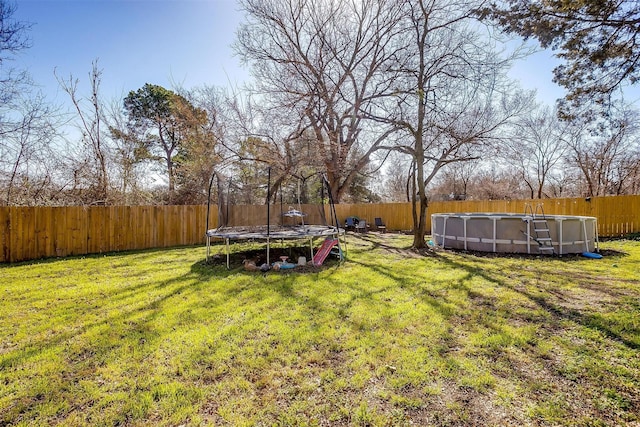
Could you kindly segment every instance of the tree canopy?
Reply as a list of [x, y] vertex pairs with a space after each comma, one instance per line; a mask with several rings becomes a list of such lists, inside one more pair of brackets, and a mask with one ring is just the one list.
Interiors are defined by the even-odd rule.
[[131, 127], [137, 130], [139, 143], [151, 153], [156, 153], [156, 159], [165, 163], [169, 186], [170, 199], [175, 188], [176, 168], [175, 156], [186, 146], [202, 140], [203, 132], [207, 122], [207, 115], [205, 111], [194, 106], [184, 97], [161, 86], [148, 83], [136, 91], [131, 91], [124, 100], [124, 107], [129, 118]]
[[611, 95], [624, 84], [635, 84], [640, 76], [638, 65], [640, 58], [639, 38], [640, 32], [640, 3], [634, 0], [508, 0], [494, 3], [480, 11], [480, 16], [494, 18], [507, 32], [516, 33], [524, 37], [537, 39], [543, 48], [549, 47], [558, 51], [557, 56], [565, 62], [554, 69], [554, 81], [567, 89], [567, 104], [562, 112], [570, 118], [569, 110], [593, 101], [597, 104], [608, 105]]
[[14, 54], [30, 46], [27, 30], [31, 26], [25, 22], [12, 19], [16, 9], [14, 5], [5, 0], [0, 0], [0, 65]]
[[12, 101], [21, 91], [20, 85], [24, 84], [28, 79], [26, 73], [7, 66], [7, 61], [11, 60], [16, 54], [30, 46], [28, 35], [29, 24], [24, 22], [15, 20], [13, 16], [15, 12], [15, 6], [7, 1], [0, 0], [0, 104], [0, 119], [3, 107], [9, 106]]
[[[194, 204], [222, 195], [208, 192], [212, 176], [230, 175], [245, 186], [229, 186], [223, 197], [245, 203], [261, 203], [277, 192], [263, 189], [269, 169], [272, 187], [305, 200], [323, 197], [310, 183], [317, 173], [324, 173], [331, 183], [333, 201], [352, 203], [378, 200], [414, 202], [414, 246], [424, 246], [428, 225], [427, 208], [430, 201], [447, 199], [591, 196], [640, 193], [640, 128], [628, 88], [638, 80], [636, 40], [640, 21], [640, 2], [625, 0], [325, 0], [238, 0], [245, 17], [238, 29], [235, 50], [254, 78], [244, 87], [164, 87], [149, 83], [109, 102], [98, 90], [101, 76], [95, 65], [84, 92], [75, 77], [57, 80], [76, 106], [67, 112], [48, 101], [14, 58], [30, 45], [28, 24], [15, 18], [16, 2], [0, 0], [0, 205]], [[568, 89], [567, 99], [554, 110], [537, 109], [533, 92], [522, 91], [507, 72], [528, 48], [517, 48], [495, 28], [500, 25], [511, 33], [538, 40], [542, 46], [554, 49], [564, 63], [556, 69], [555, 79]], [[558, 122], [558, 112], [571, 120]]]
[[384, 140], [393, 131], [388, 127], [381, 131], [366, 132], [371, 124], [366, 120], [370, 112], [378, 108], [377, 103], [384, 94], [393, 90], [384, 69], [401, 47], [391, 45], [398, 30], [399, 10], [395, 2], [367, 0], [360, 2], [310, 2], [298, 0], [242, 0], [240, 4], [247, 14], [247, 22], [240, 28], [235, 48], [243, 60], [250, 65], [256, 81], [256, 88], [266, 108], [280, 110], [285, 117], [283, 125], [292, 131], [285, 139], [294, 140], [308, 130], [315, 136], [318, 153], [326, 171], [333, 193], [334, 200], [339, 201], [347, 192], [359, 171], [365, 167]]

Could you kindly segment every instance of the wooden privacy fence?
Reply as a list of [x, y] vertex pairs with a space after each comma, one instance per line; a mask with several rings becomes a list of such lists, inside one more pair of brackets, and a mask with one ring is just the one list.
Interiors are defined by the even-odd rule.
[[[202, 243], [206, 220], [206, 206], [155, 206], [75, 207], [0, 207], [1, 246], [0, 262], [13, 262], [48, 257], [57, 257], [139, 249], [155, 248]], [[217, 211], [211, 210], [210, 226], [215, 227], [217, 223]]]
[[[461, 201], [429, 202], [428, 215], [439, 213], [475, 213], [479, 212], [490, 213], [524, 213], [526, 205], [531, 205], [535, 212], [536, 205], [542, 204], [545, 215], [567, 215], [596, 217], [598, 221], [598, 233], [602, 236], [613, 237], [640, 232], [640, 195], [625, 196], [596, 197], [588, 198], [537, 199], [529, 200], [489, 200], [477, 201], [473, 200]], [[390, 204], [364, 204], [336, 205], [336, 210], [339, 218], [345, 218], [350, 215], [355, 215], [373, 225], [374, 217], [381, 217], [386, 224], [388, 230], [411, 230], [413, 226], [411, 208], [411, 203], [392, 203]], [[428, 218], [427, 229], [430, 234], [430, 218]]]
[[[114, 207], [0, 207], [0, 262], [14, 262], [41, 258], [186, 245], [203, 244], [206, 225], [206, 206], [118, 206]], [[452, 212], [483, 212], [524, 213], [525, 205], [542, 203], [546, 214], [594, 216], [598, 218], [598, 231], [601, 236], [618, 236], [640, 232], [640, 195], [584, 199], [580, 198], [529, 200], [470, 201], [431, 202], [428, 214]], [[373, 225], [376, 217], [383, 218], [388, 230], [401, 230], [408, 231], [412, 229], [411, 203], [391, 203], [386, 204], [346, 204], [336, 205], [337, 217], [343, 225], [347, 216], [355, 215]], [[230, 225], [266, 225], [266, 206], [230, 206], [228, 216]], [[308, 223], [320, 223], [323, 210], [316, 205], [303, 205], [301, 209], [309, 215], [304, 220]], [[271, 208], [271, 224], [277, 224], [281, 221], [280, 206]], [[213, 206], [210, 212], [209, 228], [217, 227], [218, 214], [217, 207]], [[324, 214], [329, 219], [329, 207], [324, 206]]]

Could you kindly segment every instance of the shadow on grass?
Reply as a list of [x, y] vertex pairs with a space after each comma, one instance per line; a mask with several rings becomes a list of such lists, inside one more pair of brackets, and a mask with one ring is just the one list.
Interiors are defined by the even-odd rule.
[[358, 240], [366, 242], [370, 245], [372, 250], [381, 249], [395, 253], [403, 253], [406, 251], [411, 251], [411, 244], [398, 247], [396, 240], [400, 240], [406, 236], [393, 234], [392, 233], [376, 234], [364, 233], [366, 234], [358, 234], [354, 236], [354, 240]]
[[[410, 410], [425, 417], [435, 409], [444, 418], [453, 412], [441, 401], [460, 402], [474, 415], [468, 421], [480, 425], [495, 403], [482, 385], [470, 388], [457, 377], [466, 371], [465, 363], [485, 363], [500, 375], [517, 377], [523, 385], [549, 379], [556, 382], [540, 393], [550, 392], [550, 400], [560, 387], [568, 387], [560, 381], [562, 374], [546, 363], [546, 379], [517, 359], [512, 349], [499, 346], [477, 350], [464, 340], [480, 326], [496, 334], [504, 333], [495, 317], [500, 310], [504, 320], [516, 319], [522, 314], [506, 312], [494, 297], [477, 290], [470, 284], [476, 276], [496, 287], [520, 294], [547, 314], [552, 324], [547, 331], [551, 335], [564, 319], [592, 328], [636, 351], [639, 345], [617, 331], [615, 321], [594, 318], [595, 314], [575, 308], [568, 310], [558, 301], [563, 295], [544, 289], [545, 294], [538, 294], [511, 282], [506, 277], [474, 265], [465, 258], [466, 254], [438, 253], [422, 258], [403, 243], [382, 237], [365, 235], [353, 242], [354, 254], [346, 263], [363, 268], [353, 269], [331, 266], [321, 271], [306, 273], [267, 273], [246, 272], [240, 267], [227, 270], [225, 265], [210, 266], [204, 263], [204, 257], [164, 280], [144, 279], [155, 265], [135, 272], [137, 283], [110, 291], [103, 299], [119, 311], [87, 321], [70, 331], [32, 341], [3, 355], [1, 367], [13, 366], [53, 345], [69, 357], [71, 378], [94, 375], [86, 366], [95, 368], [106, 355], [128, 347], [145, 354], [161, 345], [166, 337], [157, 329], [159, 323], [172, 322], [168, 328], [185, 328], [214, 325], [222, 330], [227, 325], [214, 316], [230, 317], [238, 335], [233, 337], [234, 352], [219, 363], [230, 365], [244, 363], [237, 355], [257, 341], [271, 339], [274, 346], [282, 344], [278, 329], [269, 329], [272, 320], [285, 322], [287, 328], [302, 328], [315, 332], [300, 339], [301, 351], [316, 351], [329, 356], [327, 363], [348, 382], [352, 372], [349, 363], [366, 353], [381, 347], [387, 349], [405, 345], [412, 359], [420, 346], [436, 343], [426, 351], [443, 359], [440, 369], [449, 371], [427, 373], [454, 389], [449, 396], [434, 398], [424, 396], [422, 379], [414, 381], [400, 369], [372, 375], [372, 384], [382, 387], [385, 381], [406, 380], [408, 384], [389, 389], [394, 393], [413, 395], [424, 400], [424, 406]], [[410, 296], [430, 307], [445, 320], [432, 336], [425, 337], [426, 328], [417, 332], [397, 326], [392, 313], [397, 302], [384, 294], [397, 288], [401, 291], [399, 298]], [[328, 339], [321, 333], [325, 322], [336, 328], [345, 328], [334, 335], [338, 341], [348, 335], [380, 337], [379, 332], [409, 337], [408, 343], [372, 341], [354, 349], [339, 343], [327, 343]], [[416, 268], [426, 268], [435, 262], [459, 273], [452, 279], [416, 275]], [[370, 252], [393, 253], [412, 258], [408, 265], [382, 262], [377, 253], [369, 256]], [[367, 386], [352, 387], [340, 393], [344, 403], [351, 397], [361, 399]], [[164, 307], [179, 306], [180, 313], [171, 319], [162, 318]], [[243, 367], [238, 371], [253, 385], [256, 381], [250, 368]], [[520, 320], [538, 326], [548, 319], [540, 315], [534, 319], [525, 316]], [[536, 351], [535, 343], [519, 343], [521, 352]], [[522, 418], [510, 419], [508, 413], [501, 424], [521, 424]], [[193, 315], [198, 324], [190, 325], [190, 310], [197, 310], [206, 315]], [[491, 366], [500, 358], [509, 361], [508, 368]], [[374, 272], [389, 280], [373, 283]], [[162, 265], [159, 260], [156, 268], [170, 270], [175, 264]], [[531, 393], [522, 401], [545, 399]], [[212, 347], [203, 346], [196, 352], [213, 353]], [[137, 354], [133, 362], [145, 363], [145, 356]], [[81, 334], [87, 334], [86, 340], [73, 340]], [[535, 354], [539, 362], [545, 355]], [[376, 371], [376, 366], [362, 368]], [[249, 356], [260, 358], [260, 352]], [[595, 388], [598, 380], [590, 380]], [[85, 351], [90, 357], [85, 363]], [[217, 340], [227, 339], [223, 334]], [[413, 325], [419, 329], [423, 323]]]
[[[495, 253], [491, 252], [469, 251], [449, 249], [438, 249], [441, 251], [445, 251], [453, 254], [466, 255], [471, 255], [478, 258], [497, 259], [544, 259], [555, 260], [564, 262], [585, 261], [585, 257], [581, 254], [548, 255], [519, 253]], [[628, 257], [629, 253], [608, 249], [603, 249], [598, 252], [606, 258], [615, 258], [613, 259]], [[593, 259], [594, 263], [600, 260]]]
[[[169, 251], [202, 248], [202, 245], [191, 245], [187, 246], [174, 246], [159, 248], [128, 250], [104, 252], [87, 254], [71, 255], [60, 257], [56, 256], [16, 262], [12, 263], [0, 263], [0, 270], [5, 269], [33, 265], [44, 265], [69, 261], [86, 259], [118, 258], [133, 255], [152, 257], [160, 253], [165, 253]], [[203, 250], [203, 259], [204, 257], [204, 248]]]
[[[549, 295], [531, 293], [523, 287], [515, 286], [491, 273], [476, 266], [471, 266], [463, 262], [456, 261], [455, 258], [473, 257], [479, 259], [487, 258], [494, 259], [540, 259], [540, 255], [478, 253], [447, 251], [448, 256], [443, 256], [442, 252], [436, 251], [429, 254], [454, 269], [466, 271], [467, 275], [458, 281], [458, 286], [463, 286], [470, 297], [476, 299], [482, 295], [468, 288], [464, 283], [470, 276], [478, 276], [489, 282], [522, 295], [548, 313], [553, 318], [557, 320], [569, 320], [589, 329], [596, 330], [634, 350], [640, 349], [640, 345], [634, 337], [640, 337], [640, 328], [631, 324], [623, 325], [607, 319], [598, 313], [589, 313], [587, 309], [577, 309], [564, 306], [553, 300], [562, 299], [557, 290], [541, 289]], [[615, 301], [627, 296], [630, 301], [634, 298], [627, 293], [606, 286], [598, 278], [583, 272], [575, 272], [575, 279], [579, 281], [579, 287], [596, 289], [600, 292], [609, 294]], [[361, 265], [383, 274], [401, 283], [406, 277], [403, 273], [376, 263], [369, 263], [357, 262]], [[369, 243], [373, 249], [410, 251], [409, 247], [402, 248], [380, 241], [379, 236], [371, 237], [362, 234], [361, 239]], [[568, 256], [548, 258], [552, 262], [573, 262], [577, 261], [588, 262], [581, 254]], [[630, 256], [625, 252], [606, 249], [602, 251], [604, 256], [615, 259]], [[631, 285], [637, 284], [638, 280], [620, 280]], [[435, 301], [439, 296], [428, 299], [431, 304], [438, 305]], [[492, 310], [492, 304], [489, 300], [485, 305]], [[633, 306], [632, 302], [628, 303]]]
[[[630, 324], [622, 324], [599, 313], [589, 312], [588, 308], [581, 309], [569, 307], [562, 304], [563, 298], [568, 299], [561, 291], [541, 288], [544, 293], [536, 293], [529, 291], [523, 286], [517, 286], [500, 277], [496, 274], [468, 264], [463, 261], [456, 261], [454, 258], [472, 256], [478, 258], [502, 258], [502, 255], [486, 254], [479, 256], [475, 254], [451, 253], [448, 257], [436, 252], [430, 255], [453, 269], [463, 270], [467, 273], [457, 280], [456, 286], [465, 290], [471, 301], [484, 310], [496, 311], [495, 302], [464, 284], [473, 276], [477, 276], [495, 285], [522, 295], [549, 315], [553, 323], [558, 324], [564, 319], [601, 333], [633, 350], [640, 350], [640, 344], [634, 337], [640, 336], [640, 329]], [[429, 287], [414, 286], [415, 282], [411, 271], [404, 271], [381, 263], [360, 261], [356, 255], [347, 261], [384, 275], [393, 281], [399, 287], [412, 290], [426, 303], [446, 318], [454, 317], [456, 302], [448, 301], [445, 294]], [[351, 239], [351, 251], [382, 251], [414, 257], [418, 255], [410, 249], [410, 245], [399, 246], [393, 241], [389, 242], [388, 236], [383, 236], [363, 234]], [[339, 307], [335, 308], [335, 315], [342, 320], [347, 320], [344, 315], [357, 299], [373, 299], [374, 294], [384, 292], [384, 288], [373, 291], [366, 289], [366, 285], [361, 286], [349, 285], [351, 297]], [[599, 286], [598, 279], [578, 272], [579, 287], [596, 287], [599, 292], [609, 293], [616, 300], [627, 295], [607, 286]], [[287, 298], [295, 298], [299, 296], [295, 290], [295, 283], [284, 279], [283, 283], [269, 286]], [[307, 297], [303, 302], [309, 305], [310, 310], [315, 312], [329, 309], [316, 298]], [[564, 262], [587, 261], [580, 255], [549, 259], [554, 262]], [[604, 250], [604, 255], [611, 258], [628, 257], [628, 253], [609, 250]], [[337, 279], [323, 277], [334, 286], [345, 286]], [[513, 255], [505, 258], [515, 258], [538, 259], [537, 255], [526, 256]], [[363, 250], [357, 240], [366, 243], [367, 247]], [[377, 300], [376, 304], [386, 304]], [[210, 278], [213, 273], [206, 273]], [[494, 327], [488, 323], [486, 327]]]
[[[362, 266], [401, 283], [443, 314], [455, 332], [441, 336], [439, 354], [453, 366], [458, 366], [470, 357], [473, 363], [488, 363], [493, 373], [503, 377], [506, 382], [525, 385], [523, 390], [532, 404], [532, 416], [543, 421], [553, 421], [545, 411], [547, 406], [559, 398], [566, 399], [566, 417], [586, 409], [583, 405], [595, 405], [601, 389], [616, 390], [630, 407], [626, 414], [632, 414], [639, 405], [630, 403], [638, 400], [636, 393], [618, 383], [637, 384], [633, 369], [626, 373], [618, 369], [615, 360], [610, 361], [607, 356], [600, 356], [596, 365], [592, 366], [585, 360], [578, 371], [573, 365], [587, 354], [595, 355], [604, 350], [599, 343], [574, 343], [571, 339], [571, 331], [564, 325], [569, 322], [592, 331], [625, 347], [634, 355], [640, 347], [640, 329], [633, 318], [640, 307], [637, 298], [614, 290], [607, 290], [616, 302], [625, 297], [627, 309], [632, 313], [626, 320], [615, 316], [608, 317], [606, 313], [590, 312], [590, 307], [576, 308], [563, 305], [563, 299], [570, 300], [572, 296], [563, 294], [561, 290], [539, 287], [539, 293], [502, 276], [504, 271], [495, 272], [480, 265], [469, 265], [469, 260], [479, 262], [484, 261], [470, 254], [436, 252], [431, 259], [463, 273], [450, 282], [438, 284], [436, 279], [427, 287], [411, 285], [411, 272], [402, 272], [384, 264], [368, 261], [356, 261]], [[521, 311], [515, 307], [506, 307], [504, 300], [498, 305], [495, 297], [476, 290], [470, 285], [473, 277], [478, 277], [498, 290], [503, 289], [526, 298], [532, 305], [523, 304]], [[550, 358], [544, 337], [559, 335], [567, 342], [566, 355], [562, 350], [554, 358]], [[606, 410], [594, 406], [587, 415], [609, 420], [625, 420], [625, 410], [613, 416]], [[448, 289], [459, 289], [467, 295], [469, 305], [459, 300], [448, 300]], [[518, 328], [530, 324], [535, 330], [540, 327], [544, 334], [536, 333], [529, 338], [525, 335], [519, 336]], [[475, 335], [486, 338], [473, 344], [469, 344], [469, 337]], [[457, 385], [464, 388], [465, 380], [457, 379]], [[384, 245], [373, 242], [375, 247], [384, 249]], [[534, 364], [527, 362], [527, 358], [533, 358]], [[585, 284], [578, 279], [578, 288]], [[555, 265], [563, 260], [553, 259]], [[522, 355], [512, 349], [518, 347]], [[600, 283], [600, 288], [606, 288], [606, 284]], [[475, 391], [483, 391], [474, 386]], [[553, 273], [551, 264], [548, 269]], [[623, 257], [629, 254], [619, 253]]]
[[[22, 346], [2, 355], [0, 362], [0, 367], [8, 367], [38, 354], [47, 349], [58, 346], [88, 332], [102, 328], [112, 329], [112, 325], [120, 325], [129, 323], [141, 325], [153, 321], [161, 312], [161, 305], [174, 297], [196, 291], [207, 277], [195, 271], [158, 281], [151, 279], [134, 285], [100, 291], [101, 299], [109, 302], [109, 311], [120, 311], [116, 314], [104, 316], [93, 322], [88, 322], [79, 316], [82, 320], [79, 326], [58, 334], [47, 334], [45, 338], [28, 341]], [[175, 286], [171, 291], [162, 293], [150, 300], [139, 303], [129, 303], [130, 298], [142, 295], [151, 295], [153, 291], [172, 287]], [[75, 311], [83, 308], [74, 307]], [[118, 306], [119, 301], [125, 305]], [[150, 337], [144, 341], [150, 342]]]
[[[536, 254], [509, 254], [448, 250], [441, 249], [420, 251], [412, 250], [410, 242], [398, 247], [396, 239], [389, 240], [387, 235], [377, 235], [361, 234], [356, 237], [369, 245], [364, 251], [370, 251], [380, 250], [384, 253], [397, 255], [407, 258], [420, 258], [427, 259], [431, 258], [445, 262], [453, 268], [462, 268], [469, 274], [476, 274], [500, 286], [510, 287], [507, 282], [476, 267], [471, 267], [462, 263], [454, 263], [451, 258], [473, 257], [479, 260], [521, 260], [525, 261], [538, 260], [547, 260], [553, 263], [569, 264], [583, 262], [603, 263], [608, 260], [615, 261], [628, 257], [630, 253], [609, 249], [601, 249], [600, 252], [605, 258], [600, 260], [586, 258], [580, 254], [573, 254], [561, 256], [548, 256]], [[603, 322], [603, 318], [597, 314], [591, 314], [575, 309], [567, 309], [559, 304], [554, 304], [550, 298], [530, 294], [526, 295], [539, 306], [558, 318], [572, 319], [583, 325], [589, 325], [599, 329], [609, 337], [620, 340], [631, 348], [637, 349], [640, 343], [632, 341], [621, 334], [615, 332], [615, 326], [607, 327], [607, 322]], [[580, 287], [605, 294], [616, 300], [630, 296], [629, 292], [613, 287], [603, 286], [603, 277], [596, 277], [584, 271], [571, 271], [572, 279], [579, 283]], [[398, 280], [398, 272], [381, 268], [382, 263], [371, 263], [362, 265]], [[615, 279], [619, 282], [634, 286], [639, 284], [639, 280], [629, 279]], [[473, 290], [468, 290], [469, 294], [473, 297]], [[544, 290], [552, 294], [554, 290]], [[450, 257], [442, 256], [449, 253]], [[633, 332], [639, 332], [636, 327]]]
[[[550, 314], [554, 320], [569, 320], [589, 329], [596, 330], [608, 337], [623, 344], [634, 351], [640, 349], [640, 343], [627, 337], [640, 337], [640, 327], [634, 327], [624, 335], [617, 331], [625, 329], [625, 325], [619, 325], [612, 321], [607, 321], [602, 315], [564, 306], [555, 302], [561, 295], [557, 289], [538, 288], [551, 296], [535, 294], [522, 287], [517, 287], [480, 268], [469, 266], [462, 262], [458, 262], [448, 257], [439, 256], [439, 259], [454, 268], [462, 269], [483, 279], [522, 295]], [[606, 284], [602, 284], [598, 289], [603, 292], [607, 292]], [[612, 296], [616, 298], [621, 297], [619, 293], [611, 291]], [[628, 256], [627, 253], [620, 256]]]

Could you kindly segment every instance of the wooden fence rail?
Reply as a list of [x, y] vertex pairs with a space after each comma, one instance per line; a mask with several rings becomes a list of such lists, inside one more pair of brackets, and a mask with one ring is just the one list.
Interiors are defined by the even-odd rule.
[[[206, 206], [145, 206], [75, 207], [0, 207], [0, 262], [15, 262], [41, 258], [186, 245], [203, 244], [206, 225]], [[580, 199], [576, 198], [533, 200], [469, 201], [434, 202], [429, 205], [429, 214], [451, 212], [492, 212], [523, 213], [527, 203], [534, 205], [542, 203], [546, 214], [595, 216], [598, 220], [598, 231], [601, 236], [618, 236], [640, 232], [640, 195]], [[389, 230], [412, 230], [411, 203], [391, 203], [386, 204], [346, 204], [336, 205], [337, 216], [342, 224], [347, 216], [355, 215], [373, 224], [375, 217], [382, 217]], [[229, 220], [238, 225], [257, 225], [266, 223], [266, 206], [233, 206], [229, 208]], [[301, 207], [308, 214], [307, 223], [319, 223], [322, 213], [315, 204]], [[210, 213], [209, 223], [211, 228], [217, 227], [217, 209], [214, 205]], [[273, 208], [271, 223], [278, 223], [281, 217], [278, 208]], [[329, 218], [329, 209], [325, 206], [325, 216]]]
[[[573, 198], [530, 200], [499, 200], [430, 202], [428, 211], [429, 215], [437, 213], [471, 213], [475, 212], [516, 213], [524, 213], [527, 204], [535, 208], [537, 204], [542, 204], [545, 215], [561, 215], [592, 216], [598, 219], [598, 232], [600, 236], [614, 237], [640, 232], [640, 195], [627, 196], [595, 197], [587, 199], [583, 198]], [[383, 218], [389, 230], [411, 230], [413, 226], [411, 208], [411, 203], [396, 203], [394, 204], [366, 204], [336, 205], [338, 217], [343, 218], [349, 215], [356, 215], [370, 223], [377, 217]], [[430, 233], [430, 220], [426, 224]]]

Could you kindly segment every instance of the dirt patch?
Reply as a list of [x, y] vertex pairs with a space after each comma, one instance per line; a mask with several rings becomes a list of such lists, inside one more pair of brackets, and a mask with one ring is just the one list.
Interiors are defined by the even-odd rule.
[[368, 233], [366, 234], [354, 234], [354, 237], [349, 236], [350, 241], [349, 243], [355, 246], [369, 246], [373, 249], [378, 249], [386, 253], [399, 255], [406, 258], [418, 258], [435, 256], [439, 248], [432, 246], [428, 246], [424, 248], [418, 249], [407, 246], [402, 247], [397, 240], [399, 234], [391, 233]]

